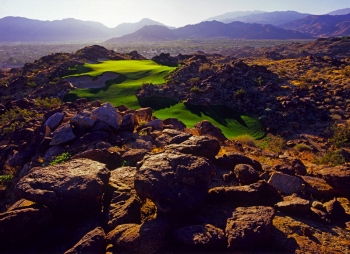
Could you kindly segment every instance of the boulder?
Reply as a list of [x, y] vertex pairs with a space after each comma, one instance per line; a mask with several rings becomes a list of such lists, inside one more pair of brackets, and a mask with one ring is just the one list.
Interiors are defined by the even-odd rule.
[[160, 211], [168, 213], [184, 213], [196, 210], [204, 204], [207, 194], [209, 184], [213, 173], [215, 169], [211, 162], [203, 158], [185, 154], [177, 153], [162, 153], [154, 155], [146, 156], [143, 161], [142, 165], [137, 172], [135, 176], [135, 188], [139, 196], [143, 198], [148, 198], [152, 200]]
[[154, 219], [146, 222], [141, 225], [135, 224], [125, 224], [119, 225], [112, 231], [108, 233], [107, 238], [108, 242], [114, 246], [131, 253], [158, 253], [168, 244], [169, 238], [170, 227], [169, 223], [162, 219]]
[[234, 172], [236, 177], [242, 185], [248, 185], [259, 181], [260, 179], [258, 172], [251, 166], [246, 164], [239, 164], [234, 167]]
[[77, 138], [76, 137], [69, 123], [67, 123], [60, 126], [53, 132], [53, 136], [51, 141], [50, 144], [52, 146], [63, 144], [65, 143], [73, 140]]
[[182, 246], [179, 248], [183, 248], [187, 250], [195, 251], [206, 250], [204, 251], [213, 250], [217, 251], [226, 248], [226, 239], [224, 231], [214, 226], [209, 224], [204, 225], [193, 225], [184, 227], [177, 230], [173, 233], [173, 237], [175, 242], [177, 246]]
[[204, 120], [200, 122], [195, 124], [194, 127], [194, 128], [198, 130], [199, 134], [200, 135], [213, 137], [214, 138], [221, 142], [223, 142], [227, 140], [227, 139], [222, 132], [221, 129], [215, 126], [210, 122], [206, 120]]
[[186, 133], [182, 133], [180, 134], [175, 136], [171, 138], [170, 137], [169, 144], [178, 144], [182, 143], [190, 138], [193, 135]]
[[135, 127], [135, 120], [136, 122], [135, 114], [131, 113], [130, 113], [126, 115], [125, 115], [122, 120], [121, 125], [119, 127], [120, 131], [122, 131], [133, 132]]
[[72, 153], [73, 154], [83, 151], [88, 148], [92, 146], [95, 147], [95, 146], [98, 142], [105, 141], [109, 140], [110, 136], [110, 135], [105, 132], [101, 131], [95, 131], [97, 132], [88, 133], [78, 139], [68, 148], [68, 152]]
[[137, 163], [137, 162], [141, 161], [148, 152], [148, 150], [146, 149], [131, 149], [127, 151], [122, 155], [121, 160], [126, 163], [127, 163], [128, 167], [129, 166], [135, 167]]
[[49, 227], [52, 217], [50, 210], [48, 208], [36, 205], [31, 205], [27, 207], [23, 207], [15, 209], [11, 209], [4, 213], [0, 213], [0, 238], [3, 246], [0, 246], [0, 250], [6, 245], [18, 243], [21, 243], [27, 240], [38, 237], [38, 234], [45, 229]]
[[15, 191], [19, 197], [31, 200], [48, 207], [53, 210], [68, 214], [85, 214], [91, 212], [95, 212], [101, 210], [101, 198], [107, 185], [110, 174], [109, 170], [101, 163], [87, 159], [76, 159], [64, 163], [51, 166], [34, 168], [24, 177], [16, 185]]
[[297, 177], [276, 172], [271, 175], [271, 176], [268, 182], [270, 184], [283, 193], [283, 194], [290, 195], [294, 193], [299, 193], [303, 188], [303, 180]]
[[93, 254], [105, 253], [106, 245], [106, 236], [104, 230], [100, 227], [98, 227], [93, 230], [89, 232], [77, 243], [71, 248], [65, 252], [63, 253], [66, 254], [70, 254], [89, 253], [95, 253]]
[[114, 229], [118, 225], [130, 223], [141, 223], [140, 211], [140, 207], [141, 207], [139, 198], [138, 198], [134, 189], [134, 177], [136, 172], [136, 168], [130, 167], [122, 167], [112, 171], [111, 174], [109, 186], [113, 189], [112, 198], [108, 209], [107, 220], [107, 225], [110, 230]]
[[92, 119], [97, 120], [101, 120], [99, 121], [103, 122], [116, 129], [118, 128], [120, 120], [120, 118], [116, 110], [111, 104], [107, 102], [100, 107], [95, 109], [91, 112], [92, 118]]
[[135, 111], [136, 122], [139, 124], [150, 121], [152, 117], [152, 108], [148, 107], [146, 108], [141, 108]]
[[229, 152], [230, 153], [226, 153], [223, 157], [228, 159], [232, 161], [234, 164], [233, 169], [236, 165], [240, 164], [244, 164], [251, 165], [256, 171], [261, 172], [262, 172], [262, 167], [260, 163], [258, 161], [251, 159], [248, 157], [242, 154]]
[[216, 187], [209, 190], [209, 201], [216, 203], [220, 203], [231, 202], [236, 205], [242, 205], [246, 206], [253, 205], [270, 205], [272, 206], [281, 200], [281, 197], [276, 189], [272, 186], [266, 182], [262, 180], [258, 182], [250, 185], [239, 186], [225, 187]]
[[64, 153], [65, 151], [64, 147], [62, 146], [52, 146], [54, 147], [50, 147], [46, 152], [43, 159], [47, 162], [51, 162], [54, 158]]
[[71, 125], [73, 126], [74, 130], [82, 131], [86, 131], [91, 129], [93, 126], [96, 120], [92, 119], [91, 114], [89, 111], [83, 111], [81, 112], [80, 112], [71, 119]]
[[320, 170], [315, 173], [316, 175], [317, 176], [323, 179], [337, 191], [343, 195], [347, 197], [350, 197], [350, 167], [340, 166], [336, 167], [330, 167], [324, 168]]
[[310, 212], [310, 201], [302, 198], [296, 195], [296, 194], [292, 194], [294, 195], [284, 197], [282, 201], [277, 203], [275, 206], [276, 209], [287, 214], [298, 215], [304, 215]]
[[49, 127], [51, 131], [53, 131], [60, 125], [63, 120], [64, 116], [64, 113], [58, 112], [48, 118], [45, 123], [45, 125]]
[[267, 244], [271, 237], [272, 227], [273, 227], [272, 222], [275, 214], [275, 210], [271, 207], [257, 206], [251, 207], [240, 207], [236, 208], [231, 217], [227, 221], [225, 232], [228, 239], [228, 249], [231, 251], [244, 251], [253, 250], [264, 244]]
[[187, 126], [176, 118], [168, 118], [164, 120], [163, 123], [165, 125], [164, 128], [166, 127], [168, 128], [172, 127], [171, 128], [176, 130], [183, 131], [186, 127]]
[[84, 158], [100, 162], [107, 165], [105, 166], [110, 170], [111, 170], [115, 169], [121, 165], [121, 156], [118, 152], [112, 151], [105, 149], [91, 149], [93, 150], [88, 150], [81, 153], [73, 156], [72, 159], [82, 159]]
[[320, 200], [324, 199], [329, 200], [337, 196], [337, 191], [335, 191], [333, 187], [328, 184], [325, 180], [317, 177], [307, 176], [301, 176], [301, 177], [305, 183], [305, 185], [304, 192], [311, 197], [316, 198]]
[[179, 144], [172, 144], [165, 147], [165, 151], [170, 150], [176, 151], [181, 153], [190, 154], [195, 156], [199, 156], [207, 158], [211, 160], [213, 160], [218, 153], [220, 149], [220, 145], [218, 141], [215, 139], [209, 137], [203, 136], [193, 136], [191, 137], [185, 141]]

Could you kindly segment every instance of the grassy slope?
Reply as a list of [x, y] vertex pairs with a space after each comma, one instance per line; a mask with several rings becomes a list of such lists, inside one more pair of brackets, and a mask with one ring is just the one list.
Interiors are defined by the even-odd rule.
[[76, 98], [84, 97], [91, 101], [99, 99], [103, 102], [109, 102], [115, 105], [119, 105], [123, 104], [130, 108], [135, 109], [140, 107], [137, 100], [136, 95], [143, 83], [148, 83], [159, 84], [164, 83], [164, 77], [176, 68], [160, 65], [151, 60], [131, 60], [115, 61], [109, 60], [111, 61], [106, 61], [96, 64], [85, 64], [85, 67], [92, 69], [92, 71], [84, 73], [73, 75], [72, 76], [88, 75], [96, 77], [106, 72], [114, 72], [120, 74], [121, 76], [113, 81], [107, 82], [107, 87], [100, 89], [77, 89], [71, 92], [66, 99], [73, 102]]
[[[77, 89], [71, 92], [65, 99], [69, 101], [74, 101], [75, 99], [84, 97], [91, 101], [96, 100], [107, 101], [116, 106], [123, 104], [130, 108], [135, 109], [140, 108], [140, 103], [135, 96], [143, 83], [148, 83], [159, 84], [164, 83], [164, 78], [167, 74], [175, 69], [174, 67], [163, 66], [158, 64], [151, 60], [121, 60], [117, 61], [104, 61], [98, 64], [86, 64], [84, 68], [87, 72], [77, 70], [78, 73], [73, 76], [88, 75], [97, 77], [105, 72], [114, 72], [120, 74], [118, 78], [107, 82], [107, 87], [100, 89]], [[258, 121], [250, 117], [240, 115], [227, 108], [217, 106], [213, 107], [193, 106], [187, 106], [182, 103], [176, 104], [169, 100], [151, 98], [152, 104], [149, 102], [141, 106], [151, 106], [158, 111], [153, 114], [161, 119], [172, 117], [177, 118], [185, 123], [188, 127], [192, 127], [196, 123], [203, 120], [208, 120], [217, 126], [221, 128], [226, 137], [233, 137], [244, 134], [248, 134], [255, 138], [261, 138], [264, 134], [263, 128]], [[171, 105], [163, 106], [168, 103]]]

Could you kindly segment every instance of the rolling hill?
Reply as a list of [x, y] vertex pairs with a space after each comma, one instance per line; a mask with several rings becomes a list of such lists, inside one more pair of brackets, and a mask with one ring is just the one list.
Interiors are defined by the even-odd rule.
[[250, 24], [239, 22], [234, 22], [227, 24], [216, 21], [208, 21], [193, 25], [189, 25], [179, 28], [171, 30], [164, 27], [154, 26], [146, 26], [134, 33], [117, 38], [113, 38], [107, 41], [107, 43], [118, 43], [141, 42], [168, 41], [180, 39], [199, 39], [220, 38], [243, 39], [305, 39], [309, 37], [297, 31], [286, 30], [272, 25], [256, 24]]
[[303, 33], [308, 34], [317, 37], [342, 36], [346, 36], [350, 35], [350, 14], [345, 15], [312, 15], [305, 18], [288, 23], [280, 27], [293, 30]]
[[254, 14], [265, 13], [262, 11], [257, 10], [253, 11], [240, 11], [228, 12], [224, 14], [208, 18], [209, 19], [203, 20], [206, 21], [217, 21], [224, 22], [224, 20], [233, 19], [245, 16], [250, 16], [248, 15]]

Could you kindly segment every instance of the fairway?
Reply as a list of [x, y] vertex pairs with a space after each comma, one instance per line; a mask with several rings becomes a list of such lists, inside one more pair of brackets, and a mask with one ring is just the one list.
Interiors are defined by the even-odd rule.
[[151, 60], [109, 60], [94, 64], [85, 64], [83, 69], [87, 72], [76, 70], [77, 74], [69, 75], [76, 77], [89, 75], [95, 79], [107, 72], [118, 73], [120, 77], [106, 81], [106, 86], [102, 88], [84, 88], [76, 89], [68, 94], [64, 99], [68, 101], [73, 101], [78, 98], [86, 97], [89, 101], [100, 100], [103, 102], [109, 102], [114, 105], [120, 105], [122, 104], [130, 108], [135, 109], [140, 108], [136, 95], [138, 91], [142, 86], [143, 83], [147, 83], [160, 84], [164, 83], [164, 77], [170, 72], [176, 69], [176, 67], [170, 67], [158, 64]]
[[200, 106], [188, 105], [165, 98], [147, 98], [138, 100], [136, 95], [143, 83], [163, 84], [165, 76], [177, 68], [160, 65], [151, 60], [109, 60], [94, 64], [86, 64], [71, 70], [72, 74], [64, 78], [81, 77], [85, 80], [88, 75], [98, 83], [98, 78], [107, 72], [118, 74], [117, 78], [105, 81], [104, 87], [100, 88], [79, 88], [71, 92], [65, 97], [65, 101], [74, 101], [79, 98], [86, 98], [90, 101], [97, 100], [104, 102], [110, 102], [113, 106], [124, 105], [132, 109], [150, 106], [155, 110], [154, 115], [160, 119], [164, 119], [174, 117], [185, 123], [187, 127], [193, 127], [195, 123], [199, 122], [203, 120], [207, 120], [219, 127], [228, 138], [236, 137], [240, 135], [247, 134], [257, 139], [263, 137], [265, 133], [263, 128], [259, 121], [253, 118], [239, 114], [231, 109], [224, 106]]

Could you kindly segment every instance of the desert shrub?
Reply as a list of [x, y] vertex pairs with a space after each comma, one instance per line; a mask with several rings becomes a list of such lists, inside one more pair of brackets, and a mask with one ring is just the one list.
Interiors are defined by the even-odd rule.
[[13, 177], [13, 175], [9, 174], [7, 175], [0, 175], [0, 186], [1, 188], [5, 188], [12, 179]]
[[261, 140], [257, 141], [258, 143], [258, 147], [262, 149], [266, 149], [271, 151], [274, 152], [278, 153], [282, 151], [285, 141], [281, 136], [277, 135], [277, 136], [270, 135], [265, 137]]
[[331, 144], [338, 148], [350, 146], [350, 124], [348, 123], [347, 123], [339, 125], [335, 124], [331, 127], [329, 131], [331, 134], [332, 135], [330, 139], [328, 140], [332, 143]]
[[315, 163], [321, 165], [337, 166], [340, 165], [344, 164], [346, 162], [344, 158], [339, 150], [335, 151], [328, 150], [324, 155], [316, 157], [315, 159]]
[[237, 98], [243, 98], [246, 93], [246, 91], [242, 88], [234, 92], [234, 97]]
[[196, 78], [192, 78], [189, 80], [190, 84], [195, 85], [199, 83], [200, 79], [200, 77], [194, 77]]
[[212, 70], [212, 68], [210, 64], [209, 63], [206, 63], [202, 64], [199, 68], [199, 72], [204, 72]]
[[203, 91], [197, 86], [193, 86], [190, 90], [191, 93], [200, 93]]
[[302, 144], [298, 144], [293, 147], [293, 149], [294, 149], [299, 152], [307, 151], [311, 151], [313, 150], [312, 147], [309, 146], [305, 144], [301, 143]]
[[53, 165], [61, 163], [68, 161], [71, 157], [71, 154], [67, 152], [63, 153], [55, 158], [54, 160], [50, 162], [50, 165]]
[[35, 105], [39, 107], [47, 108], [48, 109], [56, 107], [61, 105], [62, 103], [62, 101], [60, 99], [56, 98], [48, 98], [40, 99], [42, 98], [37, 98], [35, 101]]
[[256, 146], [256, 140], [249, 135], [245, 134], [246, 135], [241, 135], [237, 137], [236, 137], [233, 139], [243, 144], [254, 147]]

